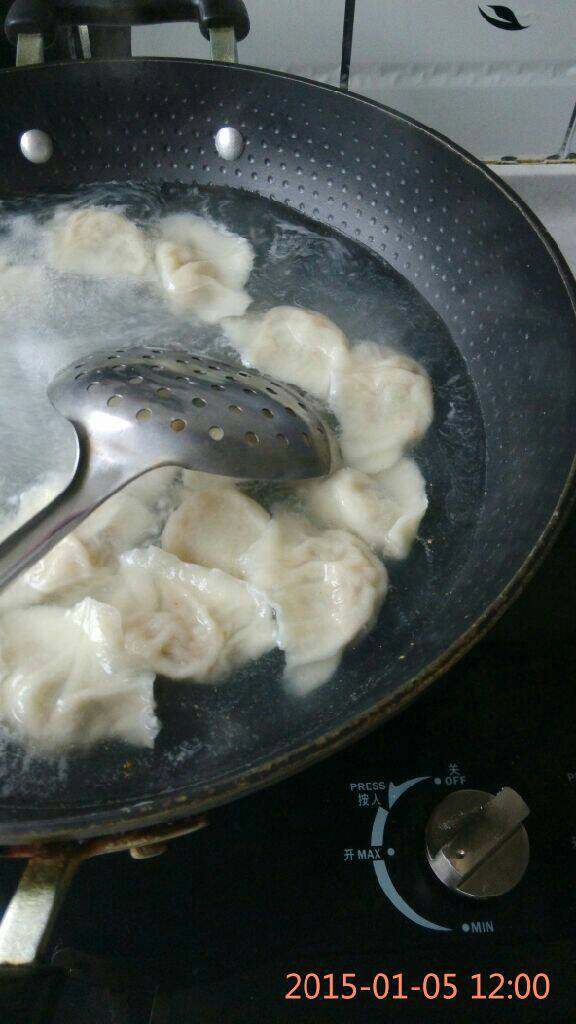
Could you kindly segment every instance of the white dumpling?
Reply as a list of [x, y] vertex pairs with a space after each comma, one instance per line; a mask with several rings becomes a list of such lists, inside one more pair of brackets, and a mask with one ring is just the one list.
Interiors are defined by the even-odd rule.
[[293, 666], [287, 671], [287, 680], [289, 684], [290, 691], [295, 694], [303, 696], [313, 691], [330, 679], [338, 669], [341, 661], [341, 653], [326, 659]]
[[209, 613], [196, 588], [175, 574], [164, 571], [167, 567], [151, 556], [144, 558], [144, 550], [148, 556], [152, 549], [137, 550], [123, 557], [119, 576], [110, 580], [108, 589], [103, 596], [119, 610], [122, 616], [125, 644], [129, 655], [139, 664], [152, 669], [155, 673], [174, 679], [193, 679], [203, 682], [213, 670], [224, 642], [223, 634], [217, 622]]
[[0, 314], [22, 315], [26, 311], [36, 307], [41, 300], [46, 296], [46, 272], [42, 266], [33, 264], [27, 265], [10, 265], [0, 257]]
[[177, 467], [167, 466], [149, 471], [131, 482], [124, 489], [124, 493], [139, 500], [149, 507], [154, 508], [160, 505], [168, 505], [174, 500], [173, 493], [180, 476], [180, 471]]
[[424, 478], [413, 459], [403, 458], [396, 465], [376, 476], [370, 476], [349, 468], [343, 468], [327, 479], [304, 485], [303, 489], [309, 513], [321, 524], [352, 531], [385, 556], [403, 559], [408, 553], [428, 504]]
[[209, 263], [213, 269], [212, 275], [229, 289], [240, 291], [248, 280], [254, 261], [254, 251], [247, 239], [227, 231], [224, 227], [215, 225], [206, 219], [193, 214], [176, 214], [163, 218], [157, 226], [164, 240], [188, 248], [192, 261]]
[[433, 398], [430, 380], [421, 366], [408, 357], [365, 341], [353, 347], [348, 365], [333, 377], [330, 403], [341, 425], [341, 445], [344, 462], [370, 475], [389, 468], [424, 435], [433, 420]]
[[20, 494], [11, 496], [7, 503], [8, 508], [0, 517], [0, 542], [30, 520], [39, 512], [48, 507], [58, 494], [63, 492], [68, 482], [63, 474], [50, 472]]
[[220, 490], [224, 488], [234, 488], [237, 482], [235, 478], [194, 470], [182, 470], [182, 490], [185, 492], [195, 492], [199, 490]]
[[348, 361], [349, 351], [346, 337], [339, 327], [326, 317], [318, 312], [287, 306], [279, 306], [270, 310], [262, 317], [249, 316], [239, 320], [227, 320], [224, 325], [226, 335], [239, 352], [244, 363], [272, 377], [301, 387], [312, 394], [323, 399], [327, 398], [330, 390], [332, 374], [337, 371], [344, 371]]
[[[98, 569], [113, 567], [118, 554], [159, 534], [161, 521], [174, 507], [177, 498], [162, 500], [163, 495], [168, 494], [178, 472], [169, 467], [168, 471], [162, 468], [140, 478], [106, 501], [72, 532], [0, 594], [0, 609], [34, 604], [57, 595], [60, 601], [68, 605], [70, 598], [77, 600], [89, 593], [92, 581], [97, 586]], [[41, 481], [21, 494], [14, 512], [6, 514], [0, 521], [0, 540], [13, 532], [50, 504], [56, 495], [64, 489], [66, 481], [59, 474], [49, 474]]]
[[148, 506], [126, 491], [122, 490], [108, 499], [100, 506], [74, 531], [74, 535], [80, 540], [88, 551], [93, 564], [99, 566], [113, 564], [119, 553], [140, 544], [153, 537], [159, 527], [158, 518]]
[[219, 279], [217, 266], [208, 261], [195, 259], [194, 252], [189, 246], [179, 245], [169, 242], [162, 242], [156, 247], [155, 256], [156, 266], [159, 278], [174, 311], [182, 315], [191, 311], [207, 324], [214, 324], [227, 317], [234, 317], [243, 315], [252, 300], [245, 290], [228, 286]]
[[248, 580], [268, 597], [276, 611], [279, 646], [285, 651], [287, 679], [300, 691], [319, 685], [334, 672], [344, 648], [372, 623], [386, 592], [387, 576], [385, 568], [360, 539], [347, 532], [339, 530], [318, 531], [304, 517], [284, 513], [273, 518], [262, 536], [247, 553], [245, 559]]
[[143, 232], [122, 214], [105, 208], [92, 207], [69, 213], [63, 210], [57, 212], [51, 225], [50, 240], [50, 261], [55, 268], [62, 271], [99, 277], [122, 276], [144, 276], [150, 269], [150, 258], [148, 242]]
[[196, 584], [211, 613], [220, 624], [224, 637], [224, 643], [212, 675], [214, 681], [224, 678], [241, 666], [256, 660], [276, 646], [276, 625], [270, 604], [264, 595], [244, 582], [217, 569], [212, 570], [190, 566], [185, 567], [193, 572]]
[[62, 591], [88, 582], [93, 574], [93, 567], [88, 551], [79, 539], [73, 535], [68, 535], [41, 559], [0, 593], [0, 610], [13, 607], [21, 607], [36, 604]]
[[162, 547], [185, 562], [219, 569], [232, 575], [242, 577], [244, 570], [241, 560], [248, 548], [257, 541], [269, 522], [269, 513], [252, 499], [232, 488], [197, 491], [190, 495], [170, 516], [164, 528], [162, 539]]
[[271, 610], [266, 601], [243, 582], [220, 571], [183, 563], [177, 557], [154, 547], [127, 552], [120, 558], [120, 578], [112, 581], [107, 598], [122, 614], [127, 649], [139, 662], [172, 679], [188, 679], [198, 682], [217, 682], [245, 662], [260, 656], [275, 645], [275, 631]]
[[152, 746], [159, 727], [155, 714], [153, 690], [154, 673], [133, 665], [125, 653], [121, 619], [117, 610], [88, 598], [68, 610], [51, 606], [22, 609], [7, 613], [0, 621], [0, 647], [2, 654], [2, 668], [0, 674], [0, 716], [18, 735], [44, 748], [60, 749], [73, 745], [86, 746], [103, 739], [120, 739], [138, 746]]

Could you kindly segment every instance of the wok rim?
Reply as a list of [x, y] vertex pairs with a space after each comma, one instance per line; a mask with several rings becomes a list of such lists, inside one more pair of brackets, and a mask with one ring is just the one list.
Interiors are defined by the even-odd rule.
[[[497, 596], [465, 631], [433, 661], [394, 692], [317, 739], [307, 741], [277, 757], [212, 785], [206, 785], [194, 796], [186, 796], [187, 787], [175, 789], [168, 795], [110, 803], [100, 810], [85, 809], [59, 818], [30, 818], [3, 824], [0, 816], [0, 843], [4, 846], [27, 843], [47, 844], [65, 839], [77, 839], [114, 834], [202, 813], [268, 787], [313, 765], [360, 739], [405, 708], [459, 661], [491, 628], [520, 595], [543, 561], [576, 503], [576, 450], [554, 509], [539, 537], [516, 572]], [[524, 200], [485, 163], [441, 133], [394, 109], [367, 97], [301, 76], [245, 64], [225, 64], [226, 73], [248, 70], [264, 78], [277, 78], [348, 97], [352, 102], [365, 104], [418, 131], [445, 147], [481, 173], [507, 199], [514, 204], [547, 250], [556, 267], [570, 301], [574, 317], [574, 342], [576, 346], [576, 281], [556, 241]], [[110, 66], [137, 63], [172, 63], [196, 66], [212, 66], [215, 62], [205, 59], [136, 56], [130, 58], [89, 61], [90, 65]], [[58, 63], [1, 69], [0, 75], [39, 73], [48, 69], [76, 67], [79, 62]]]

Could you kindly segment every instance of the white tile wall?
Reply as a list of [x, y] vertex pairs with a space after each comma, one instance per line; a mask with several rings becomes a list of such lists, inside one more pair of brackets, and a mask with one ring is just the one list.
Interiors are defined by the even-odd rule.
[[[480, 15], [478, 0], [358, 0], [353, 46], [351, 88], [401, 110], [447, 134], [482, 157], [549, 155], [558, 151], [576, 99], [576, 3], [572, 0], [507, 0], [507, 5], [525, 29], [513, 32], [492, 26]], [[496, 16], [489, 4], [480, 4], [489, 16]]]
[[546, 157], [558, 153], [576, 98], [576, 65], [490, 65], [470, 62], [465, 64], [415, 65], [369, 67], [352, 70], [350, 89], [393, 107], [438, 130], [482, 158], [498, 158], [509, 155], [520, 157]]
[[576, 166], [569, 164], [552, 165], [525, 164], [521, 165], [502, 165], [495, 168], [501, 176], [526, 202], [537, 215], [557, 242], [573, 273], [576, 274]]
[[511, 62], [571, 61], [576, 57], [576, 4], [570, 0], [502, 0], [512, 10], [520, 23], [529, 27], [522, 31], [508, 31], [491, 26], [480, 16], [479, 5], [488, 15], [495, 16], [488, 3], [477, 0], [357, 0], [355, 26], [355, 56], [359, 63], [383, 61], [396, 63]]
[[[242, 63], [284, 70], [310, 77], [317, 77], [311, 72], [317, 67], [324, 80], [336, 85], [339, 79], [344, 0], [246, 0], [251, 22], [251, 33], [239, 46], [239, 58]], [[136, 27], [132, 33], [132, 46], [134, 55], [148, 55], [210, 58], [209, 44], [201, 35], [196, 25], [178, 25]]]
[[[350, 87], [432, 125], [481, 157], [522, 156], [548, 156], [558, 152], [576, 100], [576, 0], [507, 0], [507, 5], [526, 29], [513, 32], [489, 25], [480, 15], [478, 0], [357, 0]], [[285, 70], [334, 84], [338, 83], [344, 0], [246, 0], [253, 26], [249, 38], [239, 46], [241, 62]], [[194, 25], [171, 25], [134, 29], [133, 53], [173, 56], [209, 57], [209, 47]], [[495, 16], [488, 3], [480, 4], [487, 14]]]

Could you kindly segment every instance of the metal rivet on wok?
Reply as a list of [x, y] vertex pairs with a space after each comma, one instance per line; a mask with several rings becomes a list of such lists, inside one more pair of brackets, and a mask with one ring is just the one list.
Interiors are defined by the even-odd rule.
[[37, 164], [41, 164], [47, 162], [53, 154], [53, 142], [51, 137], [45, 131], [38, 129], [31, 129], [21, 134], [19, 141], [20, 149], [24, 157], [31, 162]]
[[241, 155], [245, 146], [245, 141], [243, 136], [236, 128], [229, 126], [221, 127], [216, 133], [215, 138], [215, 145], [218, 155], [223, 159], [229, 161], [238, 159]]

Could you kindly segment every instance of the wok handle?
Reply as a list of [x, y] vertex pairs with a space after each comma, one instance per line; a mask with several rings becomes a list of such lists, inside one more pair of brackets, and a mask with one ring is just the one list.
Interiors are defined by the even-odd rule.
[[81, 856], [68, 853], [63, 853], [48, 857], [31, 858], [27, 863], [16, 890], [0, 923], [0, 969], [23, 970], [30, 967], [43, 954], [54, 922], [72, 879], [81, 861]]
[[9, 9], [4, 25], [6, 37], [16, 46], [19, 35], [38, 35], [44, 38], [46, 46], [50, 45], [58, 27], [81, 25], [104, 27], [115, 27], [191, 21], [197, 21], [204, 37], [209, 39], [211, 30], [226, 27], [233, 27], [236, 39], [240, 41], [248, 35], [250, 23], [245, 4], [240, 0], [52, 0], [16, 0]]
[[0, 924], [0, 1019], [18, 1024], [32, 1024], [52, 1018], [58, 994], [65, 975], [62, 970], [38, 961], [44, 951], [54, 922], [72, 879], [82, 859], [77, 855], [67, 853], [48, 857], [33, 858], [28, 861], [17, 888]]
[[40, 959], [45, 952], [55, 920], [76, 871], [83, 861], [94, 856], [127, 851], [137, 860], [153, 857], [163, 853], [169, 841], [202, 830], [208, 823], [206, 817], [196, 817], [141, 828], [127, 832], [84, 841], [80, 843], [47, 844], [36, 847], [14, 847], [7, 852], [10, 857], [30, 857], [16, 890], [0, 924], [0, 1022], [8, 1024], [45, 1024], [53, 1018], [58, 990], [68, 973], [65, 964], [61, 967], [44, 963]]

